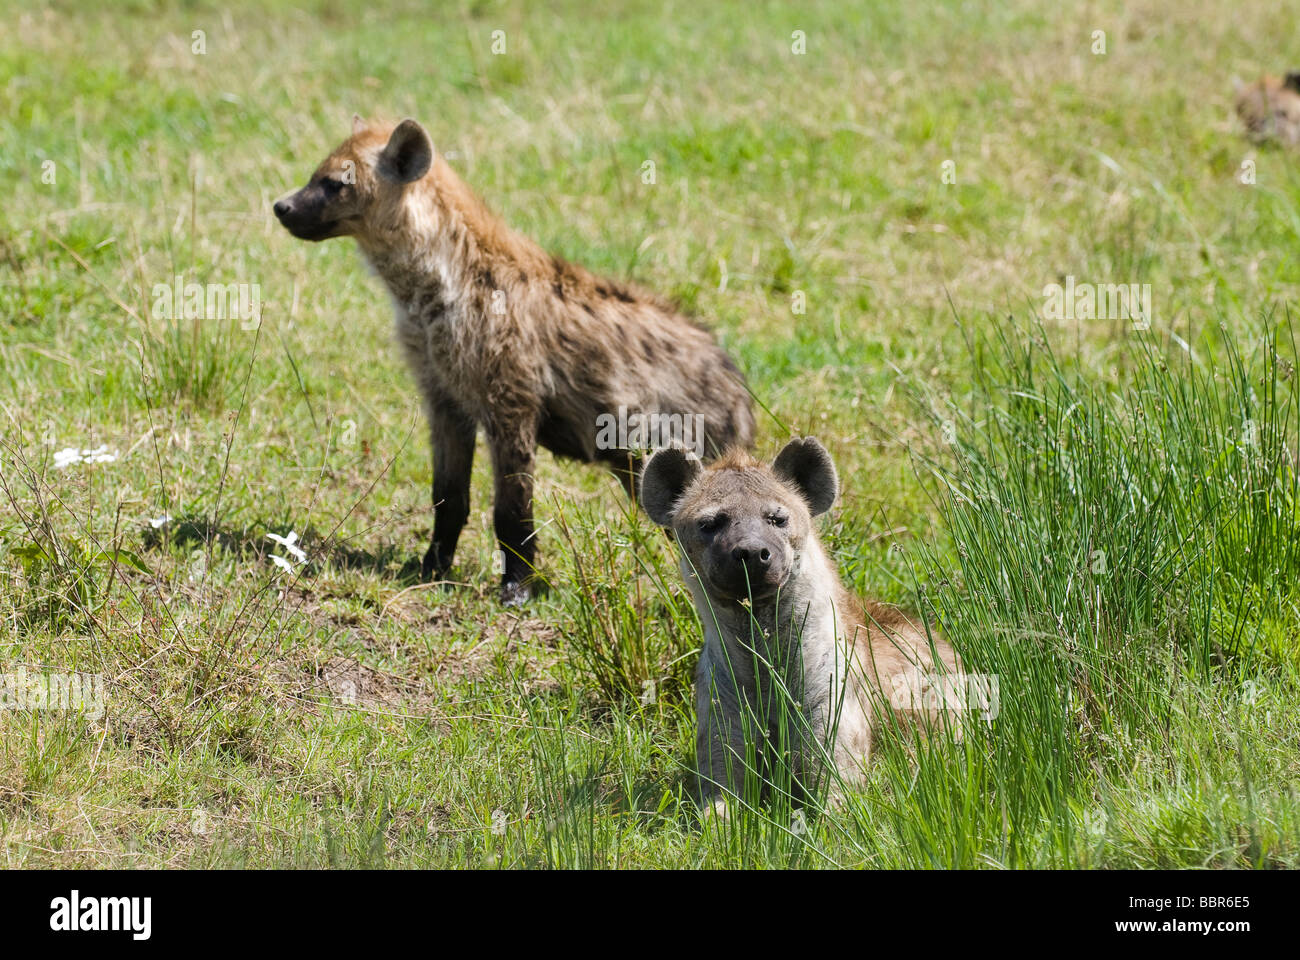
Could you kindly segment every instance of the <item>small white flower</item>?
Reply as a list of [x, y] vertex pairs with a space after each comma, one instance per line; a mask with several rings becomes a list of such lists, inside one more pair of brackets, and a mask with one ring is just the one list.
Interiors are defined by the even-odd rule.
[[89, 463], [112, 462], [118, 459], [117, 451], [109, 452], [107, 445], [102, 445], [92, 450], [83, 450], [81, 454], [83, 462]]
[[294, 566], [286, 559], [278, 555], [270, 555], [270, 560], [276, 565], [283, 569], [290, 574], [294, 574]]
[[155, 518], [147, 518], [149, 525], [154, 529], [158, 529], [174, 519], [174, 518], [165, 513], [161, 517]]
[[54, 465], [56, 469], [63, 469], [75, 463], [95, 463], [112, 462], [118, 460], [118, 453], [114, 451], [110, 452], [106, 444], [92, 449], [80, 449], [73, 447], [65, 448], [54, 453]]
[[306, 554], [301, 548], [297, 546], [298, 538], [297, 533], [292, 530], [286, 538], [272, 533], [267, 535], [267, 538], [279, 544], [283, 547], [300, 563], [306, 561]]
[[[273, 533], [267, 534], [267, 538], [283, 547], [293, 558], [299, 564], [306, 563], [307, 555], [298, 545], [298, 535], [293, 530], [286, 536], [281, 536]], [[270, 555], [271, 561], [288, 573], [292, 574], [296, 571], [292, 562], [284, 557], [277, 555]]]
[[63, 469], [70, 465], [81, 461], [81, 456], [78, 448], [67, 448], [57, 451], [54, 455], [54, 466], [58, 469]]

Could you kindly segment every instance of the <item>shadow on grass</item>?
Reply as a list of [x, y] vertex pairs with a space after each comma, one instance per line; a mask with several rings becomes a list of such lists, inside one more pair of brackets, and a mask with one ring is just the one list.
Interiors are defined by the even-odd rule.
[[[166, 540], [178, 548], [190, 550], [206, 547], [209, 541], [234, 556], [263, 561], [271, 554], [284, 555], [284, 549], [267, 535], [286, 537], [293, 531], [285, 526], [253, 525], [238, 527], [211, 523], [207, 518], [189, 516], [173, 519], [164, 529], [146, 529], [143, 542], [145, 549], [156, 549]], [[299, 534], [298, 543], [308, 555], [310, 563], [326, 562], [339, 568], [366, 572], [390, 579], [404, 587], [422, 583], [422, 553], [402, 558], [397, 546], [385, 543], [377, 550], [358, 549], [338, 540], [330, 541], [310, 525]], [[528, 580], [533, 600], [544, 598], [554, 587], [543, 571], [538, 571]], [[446, 589], [451, 590], [461, 585], [448, 582]]]
[[[163, 529], [146, 529], [143, 540], [145, 549], [157, 549], [166, 542], [185, 550], [206, 548], [209, 544], [237, 557], [263, 561], [271, 554], [285, 555], [285, 549], [269, 538], [269, 534], [286, 537], [292, 532], [285, 526], [251, 525], [242, 527], [214, 524], [206, 518], [189, 516], [173, 519]], [[299, 534], [297, 542], [307, 554], [310, 562], [331, 564], [339, 568], [372, 573], [393, 579], [404, 586], [421, 582], [421, 560], [419, 556], [402, 558], [396, 545], [386, 544], [375, 550], [358, 549], [337, 540], [330, 540], [310, 525]]]

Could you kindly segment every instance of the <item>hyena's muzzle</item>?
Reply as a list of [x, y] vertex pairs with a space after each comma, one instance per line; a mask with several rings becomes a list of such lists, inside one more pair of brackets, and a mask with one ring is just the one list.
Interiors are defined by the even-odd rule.
[[277, 201], [272, 208], [281, 223], [294, 237], [309, 241], [318, 241], [337, 236], [344, 232], [344, 212], [340, 207], [347, 186], [334, 178], [322, 177], [314, 179], [301, 189]]
[[732, 600], [768, 598], [783, 586], [791, 572], [791, 552], [782, 530], [776, 529], [760, 515], [729, 516], [721, 513], [710, 519], [710, 527], [703, 532], [708, 545], [700, 559], [701, 572], [714, 593]]

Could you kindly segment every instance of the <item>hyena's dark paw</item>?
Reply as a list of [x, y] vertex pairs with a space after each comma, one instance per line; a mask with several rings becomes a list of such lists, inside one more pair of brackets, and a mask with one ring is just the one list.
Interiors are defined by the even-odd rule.
[[500, 601], [503, 606], [510, 608], [521, 607], [528, 603], [532, 595], [530, 588], [526, 584], [516, 581], [510, 581], [502, 583], [499, 593]]
[[435, 546], [431, 546], [425, 554], [421, 562], [421, 579], [426, 582], [445, 579], [450, 569], [450, 564], [446, 559], [439, 556], [439, 552]]

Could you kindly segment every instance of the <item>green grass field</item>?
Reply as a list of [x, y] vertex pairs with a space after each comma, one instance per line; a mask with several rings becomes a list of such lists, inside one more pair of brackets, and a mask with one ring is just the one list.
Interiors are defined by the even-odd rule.
[[[7, 866], [789, 867], [1291, 867], [1300, 865], [1300, 489], [1297, 478], [1300, 156], [1246, 142], [1231, 115], [1232, 80], [1294, 67], [1293, 18], [1276, 2], [626, 4], [615, 19], [598, 3], [126, 2], [5, 5], [0, 31], [0, 507], [0, 675], [84, 673], [104, 678], [104, 711], [0, 710], [0, 864]], [[823, 532], [853, 590], [934, 616], [974, 671], [999, 677], [999, 713], [954, 738], [883, 742], [867, 788], [832, 810], [761, 807], [701, 823], [689, 795], [695, 716], [687, 693], [701, 632], [668, 544], [602, 471], [540, 456], [536, 506], [548, 593], [519, 612], [496, 604], [488, 457], [477, 457], [473, 509], [449, 588], [411, 576], [431, 530], [429, 449], [417, 394], [392, 338], [389, 299], [349, 241], [302, 244], [277, 226], [269, 208], [347, 134], [352, 113], [423, 121], [454, 168], [514, 226], [564, 257], [667, 293], [714, 327], [762, 402], [759, 451], [768, 456], [791, 434], [816, 434], [834, 454], [846, 487]], [[154, 317], [152, 289], [184, 282], [259, 285], [262, 324]], [[1047, 318], [1043, 288], [1066, 280], [1151, 285], [1152, 320]], [[292, 530], [310, 558], [289, 575], [269, 559]], [[104, 446], [118, 459], [56, 467], [58, 451]]]

